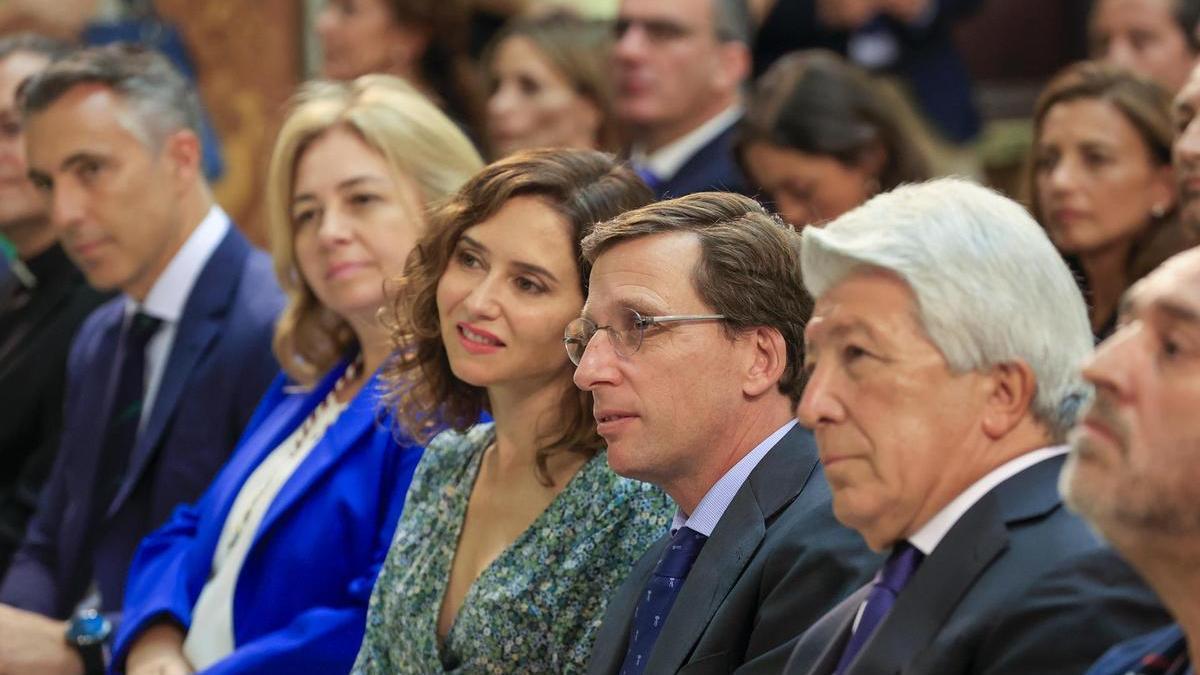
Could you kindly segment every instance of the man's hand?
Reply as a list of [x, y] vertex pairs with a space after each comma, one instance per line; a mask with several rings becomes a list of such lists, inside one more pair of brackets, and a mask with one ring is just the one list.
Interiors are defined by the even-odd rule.
[[78, 652], [65, 642], [66, 623], [5, 605], [0, 605], [0, 675], [82, 675], [84, 667]]
[[194, 671], [183, 653], [184, 633], [179, 627], [171, 623], [157, 623], [146, 629], [132, 644], [126, 662], [127, 675], [191, 675]]

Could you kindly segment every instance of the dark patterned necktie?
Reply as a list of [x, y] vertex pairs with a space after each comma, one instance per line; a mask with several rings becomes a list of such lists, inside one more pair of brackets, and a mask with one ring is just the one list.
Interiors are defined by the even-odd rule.
[[642, 593], [635, 611], [628, 649], [620, 671], [621, 675], [639, 675], [643, 672], [651, 652], [682, 585], [708, 537], [684, 526], [675, 533], [657, 564]]
[[93, 504], [97, 514], [104, 514], [122, 482], [137, 435], [144, 404], [146, 346], [162, 324], [161, 320], [139, 311], [133, 317], [126, 329], [119, 351], [120, 367], [101, 454], [99, 458], [96, 487]]
[[857, 626], [854, 630], [839, 661], [835, 675], [842, 675], [870, 637], [873, 632], [893, 606], [899, 593], [907, 583], [924, 557], [920, 551], [907, 542], [902, 542], [896, 545], [882, 569], [869, 594]]

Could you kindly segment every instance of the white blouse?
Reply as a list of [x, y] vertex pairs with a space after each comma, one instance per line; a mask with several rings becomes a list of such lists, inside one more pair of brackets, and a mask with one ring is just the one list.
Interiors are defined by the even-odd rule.
[[291, 435], [268, 455], [243, 484], [225, 521], [213, 558], [211, 573], [193, 609], [192, 621], [183, 646], [186, 657], [196, 671], [208, 668], [233, 652], [234, 644], [232, 607], [236, 583], [246, 556], [265, 515], [280, 490], [302, 462], [307, 457], [347, 406], [336, 399], [339, 386], [330, 391], [329, 395]]

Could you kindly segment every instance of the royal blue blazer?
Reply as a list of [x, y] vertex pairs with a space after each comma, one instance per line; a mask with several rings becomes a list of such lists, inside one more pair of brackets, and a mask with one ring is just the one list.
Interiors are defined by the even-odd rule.
[[[372, 377], [289, 479], [270, 506], [250, 548], [237, 581], [232, 608], [235, 651], [207, 673], [348, 673], [362, 640], [369, 598], [379, 569], [386, 556], [422, 448], [399, 434], [391, 416], [380, 405], [377, 375]], [[191, 623], [192, 610], [208, 577], [222, 528], [241, 487], [264, 458], [287, 438], [328, 394], [345, 367], [334, 368], [313, 390], [295, 393], [292, 384], [280, 374], [262, 400], [232, 456], [197, 504], [178, 508], [166, 525], [143, 539], [127, 579], [123, 620], [114, 646], [113, 671], [122, 673], [131, 643], [153, 623], [165, 619], [187, 629]]]

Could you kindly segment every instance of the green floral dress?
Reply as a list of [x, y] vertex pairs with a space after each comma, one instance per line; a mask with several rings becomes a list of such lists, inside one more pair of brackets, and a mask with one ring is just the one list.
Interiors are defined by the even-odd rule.
[[437, 620], [483, 450], [494, 440], [491, 423], [474, 426], [464, 434], [446, 431], [429, 444], [413, 479], [402, 518], [371, 597], [365, 637], [354, 667], [354, 673], [465, 673], [583, 673], [608, 599], [646, 549], [663, 534], [675, 509], [669, 499], [654, 486], [618, 477], [608, 468], [604, 452], [589, 460], [538, 518], [484, 570], [468, 591], [443, 646], [438, 644]]

